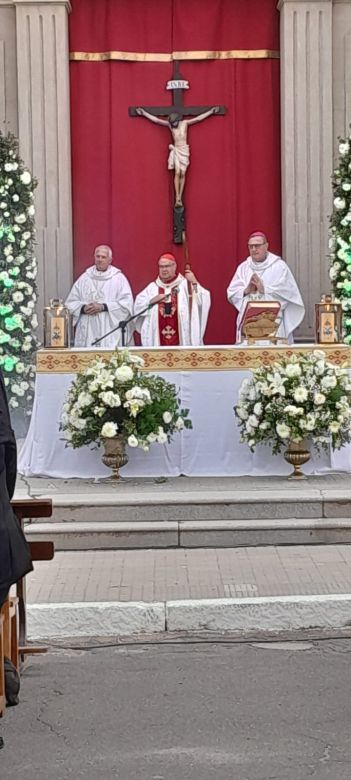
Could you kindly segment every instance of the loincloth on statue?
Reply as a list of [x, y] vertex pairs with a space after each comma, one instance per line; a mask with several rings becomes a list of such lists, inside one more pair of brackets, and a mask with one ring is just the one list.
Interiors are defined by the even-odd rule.
[[180, 146], [175, 146], [172, 144], [169, 145], [168, 170], [175, 170], [176, 173], [185, 173], [189, 165], [190, 159], [190, 149], [188, 144], [183, 144]]

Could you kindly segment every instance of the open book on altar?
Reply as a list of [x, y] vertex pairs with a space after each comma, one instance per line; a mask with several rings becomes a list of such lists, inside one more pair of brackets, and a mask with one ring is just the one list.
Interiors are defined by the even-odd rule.
[[257, 299], [248, 301], [244, 310], [240, 325], [242, 340], [252, 341], [270, 340], [275, 341], [280, 322], [279, 316], [281, 308], [281, 304], [277, 301], [261, 300]]

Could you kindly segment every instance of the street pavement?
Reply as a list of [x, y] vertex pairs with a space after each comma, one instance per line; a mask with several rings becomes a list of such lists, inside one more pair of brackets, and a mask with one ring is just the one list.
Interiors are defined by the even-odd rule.
[[80, 780], [276, 780], [349, 780], [351, 773], [351, 745], [349, 737], [351, 714], [351, 640], [336, 638], [322, 641], [291, 636], [288, 642], [200, 642], [58, 650], [28, 659], [23, 677], [20, 706], [7, 711], [0, 727], [6, 746], [0, 753], [0, 780]]

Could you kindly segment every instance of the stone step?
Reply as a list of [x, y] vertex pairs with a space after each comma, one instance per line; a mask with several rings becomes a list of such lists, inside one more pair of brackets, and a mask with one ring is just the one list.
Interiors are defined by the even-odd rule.
[[238, 520], [184, 520], [178, 521], [166, 520], [162, 522], [153, 521], [113, 522], [42, 522], [27, 524], [26, 535], [29, 541], [49, 540], [54, 542], [56, 550], [130, 549], [167, 548], [181, 547], [186, 548], [257, 546], [278, 545], [333, 544], [351, 544], [351, 518], [308, 518], [281, 518]]
[[53, 496], [53, 522], [105, 523], [110, 522], [128, 523], [141, 522], [182, 522], [191, 520], [195, 522], [216, 521], [289, 519], [290, 518], [326, 518], [351, 517], [351, 490], [329, 490], [324, 492], [313, 488], [308, 488], [303, 483], [294, 485], [294, 489], [262, 490], [254, 492], [249, 490], [221, 491], [186, 491], [175, 493], [162, 491], [162, 493], [152, 492], [126, 495], [116, 487], [108, 490], [107, 494], [92, 492], [60, 494]]

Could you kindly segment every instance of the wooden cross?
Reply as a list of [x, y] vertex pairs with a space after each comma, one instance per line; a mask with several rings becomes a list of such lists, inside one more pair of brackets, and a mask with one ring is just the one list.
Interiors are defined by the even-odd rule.
[[[189, 87], [178, 87], [176, 86], [172, 88], [173, 96], [173, 104], [169, 106], [142, 106], [142, 108], [152, 115], [160, 117], [168, 116], [172, 113], [178, 113], [182, 118], [185, 116], [197, 116], [211, 109], [213, 106], [184, 106], [183, 99], [183, 91]], [[173, 67], [172, 82], [188, 84], [180, 74], [178, 61], [173, 61]], [[138, 107], [129, 107], [128, 112], [130, 116], [138, 116], [136, 109]], [[223, 115], [227, 112], [225, 106], [220, 106], [217, 113]]]
[[[181, 144], [177, 135], [181, 127], [187, 142], [187, 126], [195, 121], [197, 116], [201, 122], [204, 114], [226, 114], [225, 106], [185, 106], [183, 102], [183, 90], [189, 88], [189, 84], [180, 74], [178, 61], [174, 61], [172, 80], [167, 83], [167, 89], [173, 92], [173, 103], [169, 106], [150, 106], [128, 107], [129, 115], [133, 117], [143, 115], [154, 122], [168, 126], [173, 135], [174, 143], [172, 154], [177, 155], [178, 148], [182, 153]], [[189, 163], [189, 150], [185, 155], [187, 160], [181, 169], [173, 160], [168, 167], [175, 170], [174, 179], [175, 184], [176, 200], [173, 212], [173, 239], [175, 243], [183, 243], [185, 235], [185, 211], [182, 200], [182, 195], [185, 183], [186, 170]], [[193, 120], [189, 119], [184, 121], [184, 116], [193, 117]], [[168, 120], [160, 120], [159, 117], [168, 117]], [[175, 125], [172, 115], [177, 117]], [[180, 127], [177, 131], [177, 121]]]

